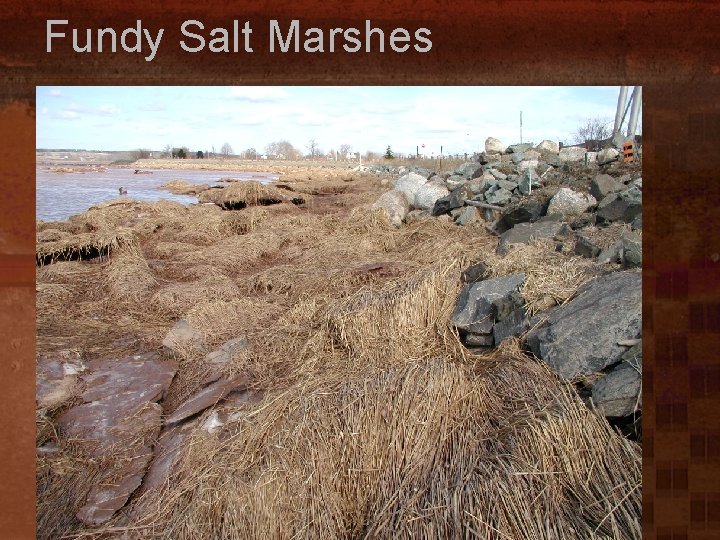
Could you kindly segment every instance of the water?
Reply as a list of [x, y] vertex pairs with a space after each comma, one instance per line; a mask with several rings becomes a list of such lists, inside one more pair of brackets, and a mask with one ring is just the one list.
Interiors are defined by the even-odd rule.
[[269, 173], [230, 171], [147, 169], [153, 174], [134, 174], [134, 169], [109, 169], [103, 172], [67, 173], [54, 173], [46, 169], [36, 168], [36, 219], [47, 221], [65, 220], [71, 216], [82, 213], [90, 207], [99, 203], [119, 198], [118, 187], [123, 187], [128, 191], [127, 198], [144, 201], [172, 200], [186, 205], [198, 202], [195, 196], [173, 194], [159, 187], [170, 179], [180, 179], [196, 184], [214, 185], [222, 178], [226, 177], [258, 181], [262, 183], [272, 182], [278, 176]]

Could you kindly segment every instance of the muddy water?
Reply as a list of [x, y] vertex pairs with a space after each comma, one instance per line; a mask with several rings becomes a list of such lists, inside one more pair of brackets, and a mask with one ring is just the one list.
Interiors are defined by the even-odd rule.
[[65, 173], [54, 173], [45, 168], [36, 168], [36, 219], [45, 221], [64, 220], [73, 215], [81, 213], [96, 204], [118, 198], [120, 186], [128, 191], [127, 198], [145, 201], [171, 200], [186, 204], [198, 202], [195, 196], [175, 195], [159, 187], [164, 183], [172, 179], [181, 179], [192, 183], [214, 185], [222, 178], [235, 178], [269, 183], [278, 177], [270, 173], [230, 171], [190, 170], [147, 170], [153, 174], [134, 174], [134, 169], [109, 169], [103, 172]]

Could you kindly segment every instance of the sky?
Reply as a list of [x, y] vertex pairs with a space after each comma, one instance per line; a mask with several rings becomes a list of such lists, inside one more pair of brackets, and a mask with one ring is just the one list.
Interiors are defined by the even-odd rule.
[[381, 87], [303, 86], [221, 86], [127, 87], [39, 86], [36, 90], [37, 148], [54, 148], [96, 150], [162, 150], [168, 145], [175, 147], [185, 146], [192, 150], [219, 150], [227, 142], [236, 154], [252, 147], [261, 153], [269, 143], [286, 139], [306, 154], [311, 138], [325, 152], [347, 144], [355, 151], [384, 152], [388, 145], [397, 153], [415, 153], [417, 145], [424, 154], [449, 154], [482, 151], [486, 137], [492, 136], [509, 145], [520, 142], [520, 114], [522, 110], [522, 141], [536, 144], [545, 139], [570, 143], [577, 128], [587, 119], [598, 118], [613, 122], [620, 87], [579, 87], [385, 86]]

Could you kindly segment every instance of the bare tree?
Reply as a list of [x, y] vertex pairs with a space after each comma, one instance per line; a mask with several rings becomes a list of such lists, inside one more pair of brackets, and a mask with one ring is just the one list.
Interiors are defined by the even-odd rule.
[[231, 146], [229, 143], [225, 142], [222, 146], [220, 151], [222, 155], [226, 157], [233, 154], [233, 151]]
[[269, 156], [279, 159], [296, 159], [300, 153], [297, 149], [295, 149], [291, 143], [286, 140], [280, 140], [282, 141], [273, 142], [267, 145], [264, 152]]
[[244, 151], [244, 157], [247, 159], [257, 159], [259, 155], [256, 149], [254, 148], [249, 148]]
[[318, 145], [315, 140], [316, 139], [311, 139], [308, 143], [307, 147], [309, 151], [309, 155], [314, 161], [315, 157], [316, 157], [322, 153], [318, 146]]
[[581, 144], [582, 143], [591, 142], [598, 146], [598, 141], [603, 141], [610, 138], [612, 129], [610, 120], [596, 117], [597, 118], [588, 119], [579, 127], [573, 135], [575, 143]]
[[342, 144], [340, 147], [339, 152], [341, 159], [345, 160], [350, 152], [352, 151], [352, 146], [348, 144]]

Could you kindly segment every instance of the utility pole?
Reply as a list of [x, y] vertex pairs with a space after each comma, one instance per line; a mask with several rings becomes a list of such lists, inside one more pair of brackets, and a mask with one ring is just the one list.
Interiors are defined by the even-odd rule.
[[523, 143], [522, 130], [522, 109], [520, 112], [520, 141], [521, 145]]

